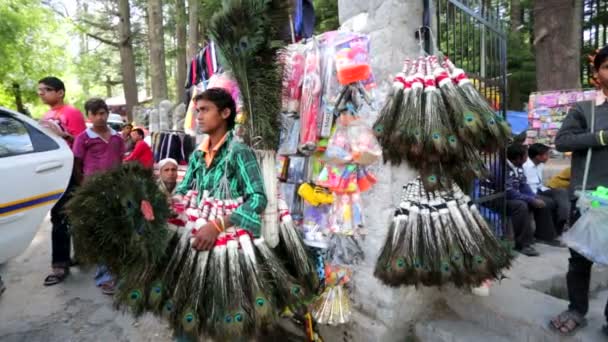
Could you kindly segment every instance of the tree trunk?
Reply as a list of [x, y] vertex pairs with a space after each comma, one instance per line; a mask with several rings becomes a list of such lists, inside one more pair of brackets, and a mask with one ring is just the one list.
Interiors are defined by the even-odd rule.
[[177, 102], [181, 102], [183, 96], [186, 79], [187, 69], [187, 58], [186, 54], [187, 36], [186, 28], [187, 26], [187, 18], [185, 6], [185, 0], [176, 0], [176, 28], [177, 52], [176, 57], [177, 69], [175, 81], [176, 81], [176, 96]]
[[136, 79], [135, 61], [132, 44], [132, 39], [130, 17], [130, 9], [129, 0], [118, 0], [120, 21], [118, 25], [119, 37], [119, 49], [121, 64], [121, 70], [124, 95], [125, 98], [128, 121], [132, 121], [133, 117], [132, 108], [138, 104], [138, 93]]
[[543, 1], [535, 1], [534, 14], [534, 44], [536, 60], [536, 67], [537, 89], [540, 91], [581, 88], [580, 76], [581, 26], [582, 0], [545, 0]]
[[152, 95], [154, 103], [157, 104], [164, 100], [168, 99], [167, 81], [165, 61], [164, 36], [162, 12], [162, 0], [148, 0], [148, 37], [150, 49], [150, 61], [152, 84]]
[[16, 107], [18, 112], [26, 115], [30, 116], [30, 114], [26, 109], [24, 105], [22, 100], [21, 91], [19, 83], [15, 82], [12, 84], [13, 92], [14, 94]]
[[189, 18], [188, 31], [187, 54], [187, 58], [191, 58], [198, 52], [199, 46], [199, 0], [188, 0], [188, 14]]
[[519, 30], [518, 29], [522, 24], [522, 13], [521, 0], [511, 0], [511, 11], [510, 16], [511, 28], [511, 32], [515, 32]]

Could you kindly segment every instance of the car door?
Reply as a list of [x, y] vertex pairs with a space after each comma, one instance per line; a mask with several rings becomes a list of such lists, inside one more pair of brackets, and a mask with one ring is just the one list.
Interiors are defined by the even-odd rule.
[[72, 171], [73, 161], [73, 156], [69, 147], [63, 140], [41, 126], [35, 121], [25, 116], [0, 107], [0, 264], [22, 252], [31, 242], [45, 216], [66, 189]]

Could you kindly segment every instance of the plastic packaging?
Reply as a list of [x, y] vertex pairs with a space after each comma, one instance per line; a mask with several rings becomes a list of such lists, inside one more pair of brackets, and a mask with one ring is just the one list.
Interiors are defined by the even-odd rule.
[[304, 73], [304, 77], [302, 83], [302, 100], [300, 104], [301, 131], [300, 138], [300, 151], [304, 153], [310, 153], [314, 152], [318, 138], [317, 129], [317, 119], [320, 109], [320, 96], [322, 88], [320, 73], [320, 54], [317, 42], [313, 39], [307, 46]]
[[353, 161], [361, 165], [369, 165], [375, 163], [381, 158], [382, 150], [371, 128], [360, 119], [350, 121], [347, 131], [352, 153]]
[[598, 201], [598, 197], [590, 196], [581, 196], [577, 204], [582, 215], [570, 229], [562, 235], [561, 239], [567, 246], [595, 263], [608, 266], [608, 206], [602, 205]]

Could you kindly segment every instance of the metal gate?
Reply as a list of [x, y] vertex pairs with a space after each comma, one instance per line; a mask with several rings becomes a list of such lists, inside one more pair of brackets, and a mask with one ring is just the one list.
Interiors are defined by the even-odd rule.
[[[507, 76], [507, 36], [501, 18], [509, 13], [505, 1], [489, 0], [438, 0], [432, 1], [436, 14], [434, 23], [424, 23], [434, 29], [438, 48], [445, 54], [458, 66], [465, 70], [478, 89], [501, 115], [506, 118]], [[503, 237], [506, 231], [506, 208], [504, 183], [505, 171], [505, 151], [499, 153], [483, 156], [491, 174], [494, 178], [493, 186], [487, 186], [481, 181], [477, 181], [474, 187], [473, 196], [480, 206], [484, 215], [493, 226], [498, 236]], [[426, 13], [426, 21], [431, 17]]]

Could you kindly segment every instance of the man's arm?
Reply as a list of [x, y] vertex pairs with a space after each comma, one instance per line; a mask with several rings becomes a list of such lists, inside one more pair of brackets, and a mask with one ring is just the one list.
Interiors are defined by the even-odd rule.
[[532, 203], [535, 198], [534, 194], [529, 194], [533, 191], [525, 184], [530, 193], [527, 193], [520, 191], [520, 187], [519, 180], [515, 180], [515, 173], [510, 170], [507, 172], [506, 183], [506, 198], [509, 200], [520, 200], [524, 201], [528, 203]]
[[84, 169], [83, 162], [86, 152], [84, 140], [85, 140], [84, 134], [79, 134], [76, 138], [73, 145], [74, 162], [74, 166], [73, 170], [77, 184], [82, 184], [84, 177]]
[[259, 236], [261, 225], [261, 215], [266, 207], [267, 203], [267, 199], [264, 187], [263, 179], [255, 156], [250, 149], [245, 148], [238, 151], [235, 157], [235, 161], [237, 170], [236, 175], [239, 179], [239, 183], [244, 189], [244, 203], [234, 211], [229, 220], [232, 225], [251, 231], [255, 236]]
[[124, 161], [130, 161], [139, 160], [139, 158], [143, 155], [145, 147], [143, 146], [144, 142], [142, 141], [138, 141], [140, 142], [136, 143], [135, 147], [132, 153], [128, 156], [124, 158]]
[[191, 187], [192, 182], [195, 181], [195, 177], [197, 165], [199, 161], [201, 155], [200, 151], [194, 151], [189, 158], [189, 162], [187, 170], [184, 177], [182, 181], [176, 188], [175, 193], [177, 194], [184, 195]]
[[[602, 146], [599, 133], [591, 133], [586, 121], [583, 108], [580, 104], [576, 104], [570, 111], [563, 123], [561, 128], [557, 134], [555, 139], [556, 149], [561, 152], [570, 152], [589, 149], [590, 148]], [[604, 142], [608, 143], [606, 139], [608, 137], [605, 133], [603, 136]]]

